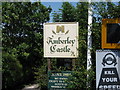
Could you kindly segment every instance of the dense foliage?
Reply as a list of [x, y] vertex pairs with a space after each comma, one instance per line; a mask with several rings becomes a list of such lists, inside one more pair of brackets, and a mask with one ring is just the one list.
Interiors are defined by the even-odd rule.
[[18, 2], [14, 3], [10, 2], [6, 2], [2, 3], [2, 12], [3, 36], [2, 34], [3, 38], [3, 89], [10, 89], [15, 90], [15, 86], [17, 89], [19, 85], [28, 83], [34, 80], [34, 68], [36, 68], [42, 65], [43, 61], [43, 23], [49, 21], [49, 14], [51, 11], [51, 9], [52, 8], [43, 6], [40, 2], [30, 3], [32, 2]]
[[[88, 89], [92, 90], [96, 88], [95, 83], [95, 68], [96, 62], [95, 57], [95, 53], [97, 49], [101, 49], [101, 29], [102, 19], [105, 18], [120, 18], [120, 2], [116, 3], [108, 2], [98, 2], [92, 3], [93, 11], [93, 15], [92, 32], [92, 51], [92, 69], [88, 71], [86, 69], [87, 64], [86, 59], [87, 53], [87, 35], [88, 17], [88, 3], [84, 2], [81, 2], [77, 3], [76, 7], [72, 6], [73, 5], [67, 2], [64, 2], [62, 6], [62, 9], [60, 9], [59, 13], [53, 13], [54, 19], [53, 21], [68, 22], [79, 22], [79, 54], [79, 58], [76, 59], [76, 64], [72, 75], [68, 80], [68, 88], [75, 89], [73, 90]], [[91, 87], [86, 87], [87, 82], [89, 82], [91, 83]], [[87, 75], [89, 75], [89, 77], [87, 80]]]

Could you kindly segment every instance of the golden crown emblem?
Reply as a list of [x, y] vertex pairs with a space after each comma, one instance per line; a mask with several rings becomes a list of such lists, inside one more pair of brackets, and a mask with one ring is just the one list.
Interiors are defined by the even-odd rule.
[[64, 26], [57, 26], [56, 33], [62, 32], [62, 33], [66, 32], [64, 30]]

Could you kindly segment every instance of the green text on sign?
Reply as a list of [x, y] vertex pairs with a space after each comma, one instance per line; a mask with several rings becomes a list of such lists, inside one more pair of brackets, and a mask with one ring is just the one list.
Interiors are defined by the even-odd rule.
[[48, 71], [48, 79], [49, 77], [48, 84], [48, 88], [51, 89], [49, 88], [53, 89], [51, 88], [56, 89], [58, 88], [59, 89], [65, 89], [67, 86], [66, 78], [67, 80], [68, 78], [71, 74], [71, 71], [62, 71], [60, 72]]

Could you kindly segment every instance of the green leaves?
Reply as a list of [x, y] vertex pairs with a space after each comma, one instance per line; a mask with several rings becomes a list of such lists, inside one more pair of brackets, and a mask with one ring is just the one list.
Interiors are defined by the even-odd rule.
[[[75, 89], [75, 90], [86, 89], [86, 82], [91, 81], [89, 82], [93, 82], [92, 85], [91, 90], [95, 89], [94, 83], [95, 81], [95, 68], [96, 62], [95, 57], [95, 53], [97, 49], [101, 49], [101, 31], [102, 19], [105, 18], [120, 18], [119, 9], [120, 11], [120, 1], [119, 3], [105, 2], [94, 2], [92, 3], [93, 11], [93, 15], [92, 32], [92, 51], [91, 49], [92, 55], [92, 69], [88, 71], [86, 70], [87, 58], [87, 41], [88, 17], [88, 3], [84, 2], [81, 2], [77, 3], [76, 7], [72, 6], [70, 3], [66, 2], [64, 2], [62, 6], [62, 8], [59, 13], [55, 13], [53, 19], [55, 20], [53, 21], [58, 21], [63, 22], [61, 21], [68, 22], [79, 22], [79, 49], [78, 47], [79, 53], [79, 57], [80, 58], [76, 59], [76, 68], [72, 75], [68, 80], [69, 84], [68, 87], [72, 89], [72, 90]], [[89, 75], [88, 81], [87, 79], [87, 75]]]
[[11, 50], [11, 54], [9, 51], [9, 53], [5, 52], [3, 52], [3, 82], [4, 80], [3, 84], [3, 88], [11, 88], [11, 86], [13, 86], [19, 83], [20, 81], [21, 83], [21, 79], [23, 75], [22, 70], [23, 67], [22, 66], [18, 60], [17, 59], [16, 54], [16, 50], [14, 49], [15, 50]]
[[36, 82], [39, 83], [39, 87], [42, 89], [46, 88], [47, 90], [47, 85], [48, 77], [46, 71], [47, 73], [47, 68], [46, 70], [47, 66], [46, 67], [47, 60], [45, 60], [43, 65], [42, 66], [38, 68], [34, 68], [35, 70], [35, 74]]
[[[21, 82], [23, 84], [30, 82], [34, 80], [34, 72], [32, 69], [32, 68], [40, 66], [42, 66], [43, 50], [43, 23], [47, 22], [49, 19], [49, 15], [51, 11], [51, 9], [50, 7], [48, 8], [43, 5], [39, 2], [33, 2], [35, 3], [27, 2], [3, 2], [2, 5], [2, 15], [3, 31], [3, 50], [4, 54], [3, 58], [4, 62], [3, 67], [4, 72], [3, 73], [4, 79], [3, 77], [3, 82], [5, 82], [3, 85], [3, 89], [11, 89], [9, 88], [16, 89], [14, 88], [15, 86], [18, 90], [17, 86], [20, 86]], [[19, 70], [14, 70], [14, 69], [18, 69]], [[10, 80], [13, 79], [14, 81]], [[11, 84], [14, 83], [16, 84]], [[8, 75], [10, 76], [7, 76]], [[17, 78], [18, 77], [20, 78]]]
[[[3, 27], [4, 27], [2, 31], [3, 33], [2, 44], [3, 42], [3, 89], [8, 89], [12, 88], [12, 90], [13, 90], [22, 83], [23, 84], [30, 82], [36, 79], [34, 79], [34, 74], [36, 78], [40, 84], [41, 87], [47, 87], [47, 65], [46, 67], [47, 61], [44, 60], [43, 55], [43, 23], [49, 21], [49, 15], [51, 11], [51, 7], [46, 7], [39, 2], [33, 2], [35, 3], [27, 2], [3, 2], [2, 5], [2, 21]], [[76, 68], [72, 75], [68, 81], [70, 82], [68, 87], [74, 89], [79, 90], [85, 88], [86, 90], [86, 83], [87, 81], [91, 81], [95, 82], [95, 72], [94, 74], [95, 68], [95, 53], [96, 49], [101, 49], [101, 19], [104, 18], [120, 18], [120, 1], [117, 5], [111, 2], [105, 3], [93, 3], [94, 13], [93, 17], [92, 32], [93, 42], [92, 57], [93, 70], [88, 71], [86, 70], [87, 40], [87, 32], [88, 3], [82, 2], [77, 3], [76, 7], [72, 6], [69, 2], [64, 2], [59, 12], [55, 12], [53, 15], [53, 20], [56, 22], [79, 22], [79, 49], [78, 47], [79, 53], [79, 58], [76, 59]], [[66, 70], [66, 68], [62, 67], [56, 67], [56, 59], [52, 59], [52, 68], [55, 70]], [[86, 79], [87, 75], [88, 73], [90, 77], [88, 80]], [[66, 34], [69, 32], [68, 30]], [[35, 70], [35, 74], [34, 73]]]
[[62, 11], [62, 21], [65, 22], [71, 22], [75, 20], [74, 14], [75, 16], [74, 10], [75, 10], [73, 6], [69, 3], [67, 2], [63, 2], [62, 8], [64, 8], [60, 11]]

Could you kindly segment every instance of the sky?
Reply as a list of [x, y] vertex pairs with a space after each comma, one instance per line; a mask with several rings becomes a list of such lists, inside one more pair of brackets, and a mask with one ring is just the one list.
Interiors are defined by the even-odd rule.
[[[62, 2], [42, 2], [43, 5], [47, 7], [51, 6], [52, 10], [51, 15], [50, 13], [50, 21], [48, 22], [52, 22], [53, 16], [52, 18], [53, 14], [52, 13], [54, 13], [54, 11], [59, 11], [59, 8], [60, 10], [62, 6]], [[69, 2], [74, 6], [76, 6], [77, 2]]]
[[[50, 18], [49, 22], [54, 22], [52, 21], [53, 17], [53, 14], [51, 14], [55, 12], [53, 11], [59, 11], [60, 8], [62, 8], [62, 3], [66, 1], [70, 2], [73, 6], [77, 6], [76, 5], [79, 1], [84, 2], [86, 0], [31, 0], [32, 2], [36, 1], [40, 1], [43, 5], [47, 7], [51, 6], [52, 10], [52, 12], [50, 14]], [[112, 2], [119, 2], [120, 0], [112, 0]], [[92, 0], [98, 2], [101, 0]], [[107, 0], [102, 0], [104, 2]]]
[[59, 11], [59, 8], [61, 8], [62, 2], [42, 2], [43, 5], [47, 7], [50, 6], [52, 8], [52, 12], [50, 14], [50, 21], [48, 22], [52, 22], [52, 17], [53, 19], [52, 15], [54, 14], [51, 14], [55, 12], [53, 11]]

